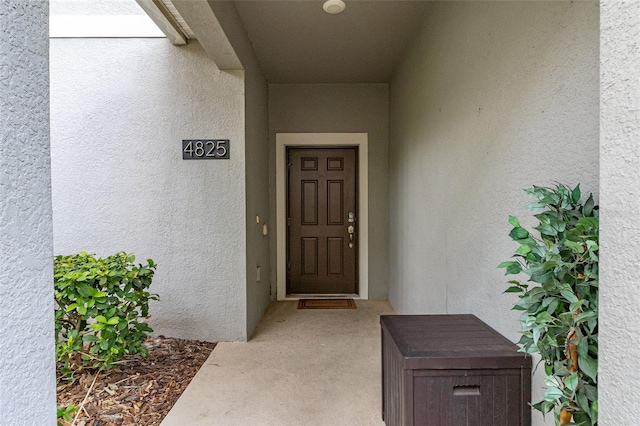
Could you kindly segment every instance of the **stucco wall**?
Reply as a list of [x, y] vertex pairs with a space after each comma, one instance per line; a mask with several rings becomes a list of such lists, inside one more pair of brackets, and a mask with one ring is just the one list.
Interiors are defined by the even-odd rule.
[[[388, 86], [384, 84], [347, 84], [289, 85], [269, 85], [269, 118], [271, 147], [271, 191], [272, 195], [271, 222], [272, 235], [275, 235], [275, 159], [275, 133], [349, 133], [353, 132], [368, 133], [369, 169], [369, 299], [387, 299], [388, 248], [388, 165], [387, 161], [388, 149]], [[276, 286], [275, 270], [276, 255], [275, 238], [271, 238], [271, 258], [272, 285]], [[275, 286], [272, 291], [276, 293]]]
[[600, 327], [599, 391], [600, 425], [637, 425], [640, 417], [640, 357], [637, 352], [640, 345], [640, 317], [637, 312], [640, 301], [640, 195], [640, 91], [640, 2], [605, 0], [601, 2], [601, 145], [600, 178], [602, 196], [601, 200]]
[[0, 3], [0, 119], [0, 372], [0, 423], [10, 425], [43, 425], [55, 423], [55, 376], [52, 259], [53, 250], [50, 169], [49, 124], [48, 4], [42, 1], [9, 0]]
[[[269, 235], [263, 235], [263, 225], [269, 222], [269, 194], [268, 190], [269, 174], [268, 99], [268, 88], [241, 20], [233, 2], [209, 2], [210, 6], [218, 18], [245, 71], [245, 88], [246, 192], [246, 315], [247, 336], [249, 339], [271, 300], [270, 294]], [[261, 268], [259, 281], [257, 268]], [[260, 222], [255, 221], [258, 216]]]
[[[269, 241], [271, 234], [267, 227], [267, 236], [263, 235], [263, 225], [269, 225], [269, 154], [267, 82], [258, 70], [246, 70], [246, 206], [247, 242], [247, 337], [251, 336], [271, 300], [270, 264]], [[256, 268], [260, 268], [259, 276]]]
[[[509, 239], [508, 214], [518, 215], [526, 225], [533, 223], [524, 206], [532, 201], [521, 189], [535, 185], [552, 185], [556, 180], [570, 185], [581, 183], [582, 190], [598, 196], [598, 3], [594, 2], [435, 2], [427, 13], [427, 20], [390, 84], [389, 192], [390, 212], [390, 251], [389, 300], [399, 313], [473, 313], [516, 342], [519, 337], [518, 314], [509, 310], [518, 297], [503, 294], [508, 278], [496, 266], [510, 257], [518, 246]], [[534, 399], [541, 397], [539, 374], [534, 385]], [[541, 417], [535, 416], [534, 423], [542, 423]]]
[[[151, 290], [160, 294], [161, 302], [153, 304], [151, 324], [157, 334], [209, 340], [242, 340], [246, 338], [246, 281], [244, 105], [244, 72], [220, 72], [196, 41], [178, 49], [163, 39], [53, 39], [51, 43], [51, 116], [54, 229], [54, 248], [57, 255], [83, 250], [106, 255], [122, 250], [133, 252], [141, 262], [151, 257], [159, 264]], [[181, 140], [194, 138], [230, 138], [230, 160], [182, 160]]]

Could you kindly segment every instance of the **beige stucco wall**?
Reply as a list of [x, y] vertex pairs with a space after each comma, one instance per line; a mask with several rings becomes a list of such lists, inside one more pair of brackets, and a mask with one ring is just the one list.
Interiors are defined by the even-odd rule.
[[[151, 307], [151, 324], [157, 334], [214, 341], [243, 340], [247, 338], [246, 315], [245, 131], [245, 85], [243, 72], [221, 72], [196, 41], [178, 49], [165, 39], [51, 39], [51, 123], [54, 224], [54, 248], [56, 254], [74, 253], [81, 250], [106, 255], [122, 250], [135, 253], [139, 260], [154, 259], [159, 265], [151, 290], [159, 294], [162, 300]], [[195, 138], [230, 138], [230, 160], [182, 160], [181, 140]]]
[[[389, 188], [390, 220], [390, 253], [389, 300], [399, 313], [473, 313], [516, 342], [518, 337], [517, 313], [509, 311], [517, 296], [503, 294], [508, 278], [496, 266], [510, 257], [518, 246], [509, 239], [508, 214], [515, 214], [531, 225], [530, 215], [523, 206], [532, 201], [521, 189], [535, 185], [552, 185], [556, 181], [580, 186], [598, 196], [598, 6], [596, 2], [435, 2], [429, 10], [425, 24], [393, 78], [390, 88]], [[534, 382], [534, 400], [541, 397], [540, 374]], [[534, 424], [542, 424], [541, 416], [535, 415]]]
[[640, 358], [638, 351], [640, 344], [640, 316], [637, 309], [640, 304], [640, 206], [640, 95], [640, 2], [603, 0], [601, 4], [601, 116], [601, 156], [600, 167], [601, 199], [600, 328], [599, 391], [600, 425], [637, 425], [640, 417]]
[[[387, 162], [388, 148], [388, 86], [384, 84], [312, 84], [274, 85], [269, 87], [269, 119], [271, 151], [271, 223], [272, 235], [275, 235], [275, 133], [368, 133], [369, 195], [369, 275], [369, 299], [387, 299], [388, 243], [388, 166]], [[271, 240], [271, 266], [273, 293], [275, 295], [275, 271], [276, 253], [275, 238]]]

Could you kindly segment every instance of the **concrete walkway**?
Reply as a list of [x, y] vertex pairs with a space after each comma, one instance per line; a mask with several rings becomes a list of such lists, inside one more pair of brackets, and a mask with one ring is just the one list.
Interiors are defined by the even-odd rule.
[[302, 425], [371, 426], [384, 425], [381, 419], [381, 360], [379, 315], [395, 313], [387, 301], [357, 301], [357, 310], [296, 310], [296, 302], [275, 302], [271, 304], [250, 342], [219, 343], [163, 422], [161, 426], [214, 425], [298, 426]]

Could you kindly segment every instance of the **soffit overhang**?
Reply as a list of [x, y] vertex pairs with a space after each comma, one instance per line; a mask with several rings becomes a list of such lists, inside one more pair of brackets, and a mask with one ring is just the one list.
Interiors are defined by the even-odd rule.
[[216, 9], [228, 11], [229, 7], [219, 8], [220, 3], [234, 6], [234, 17], [239, 17], [241, 28], [250, 43], [262, 72], [269, 83], [286, 84], [386, 83], [390, 81], [393, 71], [424, 21], [424, 17], [430, 2], [422, 0], [345, 0], [346, 9], [338, 15], [329, 15], [322, 10], [323, 0], [239, 0], [232, 2], [219, 0], [161, 0], [164, 5], [175, 10], [174, 17], [182, 20], [185, 26], [192, 30], [193, 35], [185, 38], [197, 38], [216, 63], [220, 69], [239, 69], [242, 65], [225, 30], [229, 13], [222, 15], [215, 13]]

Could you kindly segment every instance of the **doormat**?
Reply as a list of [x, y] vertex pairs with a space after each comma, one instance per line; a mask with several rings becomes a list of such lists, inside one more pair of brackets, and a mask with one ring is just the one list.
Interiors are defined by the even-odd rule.
[[297, 309], [357, 309], [354, 299], [299, 299]]

